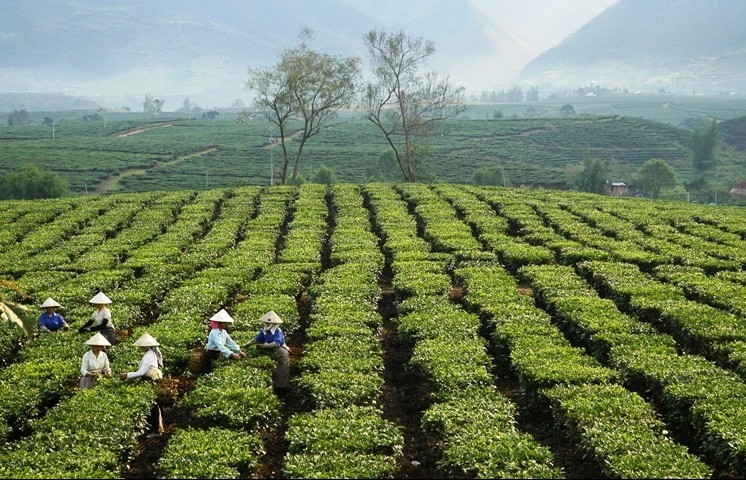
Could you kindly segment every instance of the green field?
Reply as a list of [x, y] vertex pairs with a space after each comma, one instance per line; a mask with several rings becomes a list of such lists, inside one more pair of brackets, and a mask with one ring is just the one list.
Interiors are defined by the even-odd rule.
[[[257, 186], [76, 196], [50, 200], [0, 201], [0, 278], [2, 299], [28, 304], [31, 326], [45, 297], [55, 297], [72, 329], [51, 335], [27, 336], [19, 326], [0, 321], [0, 478], [744, 478], [746, 469], [746, 208], [591, 195], [566, 191], [438, 184], [340, 183], [330, 186], [309, 183], [301, 186]], [[77, 381], [87, 335], [76, 332], [92, 312], [87, 300], [101, 289], [111, 298], [118, 342], [111, 348], [114, 372], [136, 369], [141, 353], [131, 343], [146, 331], [160, 341], [167, 376], [157, 385], [102, 378], [93, 390], [78, 390]], [[241, 345], [259, 330], [258, 318], [271, 308], [280, 314], [291, 351], [291, 389], [287, 396], [272, 392], [273, 359], [254, 347], [242, 361], [220, 359], [213, 374], [203, 375], [194, 365], [206, 339], [208, 318], [223, 307], [236, 319], [229, 333]], [[158, 438], [146, 438], [145, 420], [154, 400], [163, 406], [167, 432]]]

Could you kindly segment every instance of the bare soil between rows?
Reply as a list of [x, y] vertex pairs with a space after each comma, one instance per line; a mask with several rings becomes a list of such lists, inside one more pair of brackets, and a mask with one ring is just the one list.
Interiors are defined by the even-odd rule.
[[[437, 439], [428, 437], [421, 429], [422, 414], [431, 405], [433, 388], [423, 374], [408, 365], [414, 347], [403, 339], [397, 331], [396, 295], [391, 288], [390, 269], [385, 269], [384, 276], [378, 281], [382, 292], [377, 309], [383, 320], [379, 333], [384, 355], [384, 385], [379, 399], [384, 418], [401, 427], [404, 437], [403, 455], [393, 479], [429, 479], [474, 478], [461, 472], [446, 471], [438, 465], [442, 455]], [[538, 408], [526, 396], [508, 365], [500, 362], [501, 357], [490, 345], [489, 352], [494, 361], [493, 372], [498, 390], [517, 406], [517, 428], [533, 437], [552, 451], [557, 466], [563, 468], [567, 478], [583, 479], [604, 478], [597, 465], [586, 459], [583, 452], [579, 451], [577, 439], [569, 439], [563, 431], [553, 426], [554, 421], [549, 411]], [[123, 478], [157, 478], [157, 462], [162, 455], [169, 439], [177, 429], [190, 427], [190, 413], [178, 408], [178, 400], [195, 387], [195, 380], [175, 378], [173, 384], [172, 400], [164, 408], [165, 433], [161, 436], [142, 440]], [[266, 452], [256, 472], [242, 472], [242, 478], [285, 479], [283, 468], [289, 445], [285, 437], [288, 419], [299, 412], [308, 411], [308, 405], [292, 386], [288, 393], [280, 398], [282, 405], [282, 418], [279, 427], [263, 434]], [[298, 333], [289, 338], [290, 351], [291, 379], [299, 375], [297, 363], [303, 353], [304, 335], [310, 317], [310, 297], [304, 293], [297, 298], [301, 327]], [[455, 286], [450, 295], [452, 301], [459, 303], [464, 290]], [[481, 335], [487, 337], [489, 333], [482, 330]], [[474, 421], [480, 421], [476, 411]]]

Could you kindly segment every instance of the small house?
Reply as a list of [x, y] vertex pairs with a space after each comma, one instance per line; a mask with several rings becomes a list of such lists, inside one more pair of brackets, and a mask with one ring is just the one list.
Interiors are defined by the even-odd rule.
[[622, 196], [626, 194], [628, 190], [627, 187], [626, 183], [622, 182], [612, 182], [610, 188], [610, 194], [613, 196]]
[[746, 181], [744, 181], [735, 186], [730, 190], [730, 194], [736, 196], [742, 197], [746, 197]]

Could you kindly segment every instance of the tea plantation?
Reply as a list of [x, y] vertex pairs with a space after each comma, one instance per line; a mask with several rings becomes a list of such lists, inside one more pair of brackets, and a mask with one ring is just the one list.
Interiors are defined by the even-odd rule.
[[[257, 129], [250, 143], [236, 125], [212, 125], [200, 140], [158, 144], [159, 135], [190, 130], [195, 123], [187, 122], [126, 137], [29, 139], [26, 147], [63, 169], [55, 144], [79, 145], [79, 158], [102, 154], [76, 182], [90, 187], [121, 167], [138, 161], [146, 172], [186, 151], [217, 145], [218, 151], [180, 163], [173, 184], [149, 191], [0, 202], [0, 274], [2, 299], [29, 304], [29, 322], [33, 327], [41, 302], [50, 295], [60, 303], [71, 330], [49, 335], [26, 335], [20, 326], [6, 322], [0, 327], [0, 478], [741, 478], [746, 476], [746, 215], [744, 208], [616, 198], [564, 191], [447, 184], [346, 183], [294, 186], [234, 185], [203, 189], [207, 164], [213, 180], [229, 157], [243, 157], [246, 171], [267, 171], [267, 157], [253, 157], [249, 145], [262, 145], [264, 138]], [[94, 389], [78, 390], [77, 383], [86, 338], [76, 330], [92, 313], [87, 300], [100, 289], [109, 295], [118, 342], [109, 348], [115, 372], [135, 370], [141, 354], [132, 342], [146, 331], [162, 344], [165, 378], [156, 384], [102, 378]], [[208, 318], [223, 307], [237, 320], [228, 330], [243, 345], [258, 332], [260, 316], [272, 308], [281, 316], [291, 350], [291, 390], [278, 397], [272, 390], [273, 358], [251, 347], [243, 360], [218, 359], [214, 373], [203, 375], [195, 368], [207, 335]], [[551, 156], [553, 128], [518, 121], [514, 126]], [[164, 408], [166, 433], [146, 439], [146, 417], [155, 401]], [[363, 174], [364, 154], [349, 157], [349, 179]], [[488, 143], [500, 137], [491, 131], [462, 142]], [[567, 123], [580, 138], [585, 128], [580, 120]], [[148, 173], [128, 177], [142, 187]], [[0, 144], [6, 152], [19, 140]], [[227, 149], [229, 136], [241, 137]]]
[[[88, 122], [75, 118], [61, 119], [53, 131], [49, 125], [13, 126], [0, 129], [0, 174], [13, 170], [22, 162], [32, 162], [42, 170], [54, 172], [61, 176], [75, 193], [139, 192], [157, 190], [204, 189], [255, 185], [261, 186], [279, 183], [282, 155], [276, 132], [269, 131], [266, 120], [237, 121], [233, 119], [202, 120], [173, 118], [147, 119], [132, 115], [104, 122]], [[473, 183], [474, 175], [480, 168], [497, 165], [505, 172], [503, 186], [531, 186], [566, 188], [573, 183], [572, 170], [582, 167], [584, 153], [606, 160], [613, 168], [614, 178], [629, 181], [644, 162], [658, 157], [669, 163], [683, 182], [692, 176], [689, 154], [689, 130], [639, 118], [612, 116], [562, 118], [461, 119], [445, 122], [439, 132], [422, 143], [427, 159], [417, 173], [422, 180], [450, 183]], [[298, 174], [308, 180], [323, 166], [331, 169], [339, 182], [402, 181], [398, 168], [381, 160], [389, 151], [388, 144], [369, 121], [350, 115], [326, 127], [306, 145]], [[712, 177], [724, 176], [734, 183], [733, 170], [744, 160], [728, 159]], [[293, 155], [297, 143], [288, 137], [289, 147]], [[130, 134], [137, 127], [154, 127]]]

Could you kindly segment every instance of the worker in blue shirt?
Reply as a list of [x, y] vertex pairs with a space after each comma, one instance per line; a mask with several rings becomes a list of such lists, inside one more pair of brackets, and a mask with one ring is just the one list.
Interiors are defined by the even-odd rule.
[[226, 330], [227, 325], [235, 322], [225, 309], [222, 309], [210, 318], [211, 323], [206, 346], [202, 356], [201, 365], [201, 373], [206, 374], [213, 372], [212, 362], [221, 355], [227, 358], [239, 359], [245, 357], [245, 353], [240, 348], [233, 340]]
[[283, 321], [272, 309], [260, 318], [263, 325], [258, 334], [244, 346], [258, 345], [256, 347], [272, 350], [276, 361], [276, 367], [273, 376], [273, 385], [276, 392], [281, 394], [286, 392], [289, 385], [289, 348], [286, 343], [284, 334], [279, 326]]
[[39, 317], [38, 322], [38, 328], [40, 333], [50, 333], [59, 331], [61, 329], [67, 330], [69, 327], [64, 318], [57, 310], [61, 305], [50, 297], [45, 300], [41, 305], [41, 308], [45, 310]]

